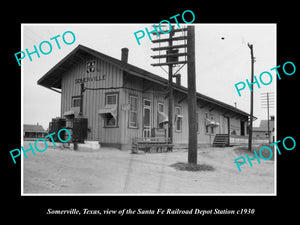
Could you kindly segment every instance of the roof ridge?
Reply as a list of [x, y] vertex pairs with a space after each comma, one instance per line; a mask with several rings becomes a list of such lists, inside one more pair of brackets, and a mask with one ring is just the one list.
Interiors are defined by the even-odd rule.
[[[40, 85], [50, 88], [48, 83], [43, 83], [48, 76], [53, 72], [61, 65], [70, 57], [78, 51], [82, 50], [96, 57], [108, 62], [133, 75], [139, 76], [144, 79], [147, 79], [165, 86], [169, 83], [167, 79], [155, 74], [136, 66], [105, 54], [81, 44], [78, 44], [76, 48], [75, 48], [60, 61], [43, 76], [36, 82]], [[205, 95], [198, 92], [196, 92], [197, 97], [202, 99], [205, 101], [211, 102], [222, 107], [227, 108], [231, 110], [244, 115], [249, 116], [249, 114], [233, 106]], [[179, 91], [187, 92], [187, 88], [181, 85], [179, 86], [177, 85], [173, 87]], [[60, 76], [63, 72], [59, 72]]]

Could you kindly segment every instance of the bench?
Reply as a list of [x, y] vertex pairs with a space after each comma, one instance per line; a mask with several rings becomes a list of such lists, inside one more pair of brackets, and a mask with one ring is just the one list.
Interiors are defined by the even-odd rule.
[[140, 149], [146, 152], [150, 152], [151, 147], [152, 148], [156, 148], [156, 152], [158, 152], [160, 150], [161, 153], [163, 148], [166, 148], [167, 150], [168, 151], [172, 151], [172, 149], [174, 146], [175, 145], [171, 144], [170, 138], [165, 137], [166, 134], [165, 129], [153, 128], [151, 131], [151, 136], [153, 137], [137, 137], [132, 139], [132, 151], [133, 153], [137, 153]]

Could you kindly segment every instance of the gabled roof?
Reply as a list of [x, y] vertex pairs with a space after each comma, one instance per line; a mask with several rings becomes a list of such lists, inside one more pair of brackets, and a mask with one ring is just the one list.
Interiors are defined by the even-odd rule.
[[[122, 70], [127, 72], [132, 75], [137, 76], [150, 81], [166, 86], [168, 85], [168, 80], [164, 78], [130, 64], [109, 56], [89, 48], [82, 45], [78, 45], [75, 49], [66, 56], [42, 77], [36, 82], [40, 85], [51, 89], [56, 88], [61, 89], [61, 80], [64, 72], [71, 68], [74, 63], [78, 63], [84, 56], [88, 55], [92, 55], [95, 57], [110, 63], [114, 65]], [[207, 102], [229, 110], [235, 113], [240, 114], [244, 116], [249, 116], [249, 114], [237, 108], [222, 102], [199, 93], [197, 93], [197, 98]], [[174, 88], [176, 90], [187, 94], [187, 88], [185, 87], [176, 85]]]
[[154, 82], [163, 84], [167, 85], [168, 81], [161, 77], [140, 68], [130, 64], [104, 54], [89, 48], [79, 44], [76, 48], [65, 57], [50, 70], [41, 78], [39, 79], [37, 83], [42, 86], [49, 88], [56, 88], [61, 89], [61, 79], [64, 72], [68, 70], [71, 66], [80, 61], [84, 56], [88, 55], [92, 55], [97, 58], [101, 59], [112, 64], [121, 69], [131, 74], [147, 79], [151, 80]]
[[24, 132], [42, 132], [40, 133], [46, 132], [42, 126], [40, 125], [34, 125], [28, 124], [24, 124], [23, 127]]

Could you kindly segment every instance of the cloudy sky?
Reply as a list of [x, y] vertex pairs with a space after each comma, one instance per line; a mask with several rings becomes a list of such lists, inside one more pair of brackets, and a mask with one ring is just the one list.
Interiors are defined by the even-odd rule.
[[[121, 54], [121, 48], [125, 47], [129, 48], [129, 63], [161, 76], [167, 78], [165, 71], [159, 67], [154, 67], [149, 64], [159, 62], [149, 57], [157, 53], [150, 50], [154, 46], [145, 34], [139, 46], [133, 34], [139, 30], [151, 29], [151, 24], [30, 24], [22, 24], [21, 50], [28, 48], [29, 52], [34, 50], [34, 45], [38, 46], [43, 41], [51, 41], [53, 49], [51, 53], [47, 55], [40, 54], [40, 59], [33, 53], [31, 62], [27, 57], [22, 62], [22, 121], [26, 124], [41, 124], [46, 130], [51, 119], [60, 115], [60, 94], [38, 85], [36, 81], [40, 78], [70, 52], [80, 44], [120, 60]], [[254, 54], [256, 61], [254, 65], [254, 74], [259, 77], [261, 72], [268, 71], [273, 75], [273, 82], [267, 86], [261, 85], [260, 90], [255, 86], [254, 99], [254, 115], [259, 119], [254, 122], [254, 126], [258, 126], [261, 119], [267, 119], [267, 111], [261, 107], [261, 93], [276, 92], [276, 78], [275, 72], [269, 70], [276, 66], [276, 24], [195, 24], [196, 58], [196, 82], [197, 91], [208, 96], [232, 105], [236, 103], [238, 108], [249, 113], [250, 109], [250, 89], [244, 89], [240, 98], [233, 84], [250, 79], [251, 62], [250, 57], [250, 50], [247, 43], [253, 44]], [[61, 49], [57, 48], [55, 41], [49, 39], [67, 31], [72, 31], [75, 35], [76, 39], [73, 44], [67, 45], [59, 38]], [[186, 86], [186, 65], [180, 70], [183, 85]], [[275, 107], [269, 114], [275, 115]], [[262, 80], [268, 81], [267, 77]]]

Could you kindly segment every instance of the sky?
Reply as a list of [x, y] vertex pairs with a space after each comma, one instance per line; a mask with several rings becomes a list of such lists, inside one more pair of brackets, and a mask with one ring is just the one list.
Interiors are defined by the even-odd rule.
[[[127, 47], [129, 51], [128, 63], [163, 77], [167, 79], [167, 74], [162, 68], [150, 66], [154, 63], [158, 63], [158, 59], [153, 59], [149, 56], [157, 54], [150, 49], [159, 46], [151, 42], [146, 34], [139, 46], [133, 33], [146, 28], [150, 30], [153, 24], [26, 24], [21, 25], [21, 52], [26, 49], [30, 52], [34, 50], [34, 45], [38, 47], [41, 42], [48, 41], [52, 44], [52, 51], [47, 55], [40, 54], [40, 58], [35, 54], [31, 54], [32, 62], [27, 56], [21, 61], [22, 81], [22, 118], [23, 124], [41, 124], [46, 130], [52, 118], [60, 117], [60, 94], [44, 87], [37, 85], [37, 81], [70, 52], [80, 44], [120, 60], [121, 54], [121, 48]], [[253, 124], [258, 127], [260, 120], [267, 119], [267, 109], [261, 106], [262, 93], [271, 92], [276, 93], [276, 73], [270, 69], [276, 66], [276, 24], [193, 24], [195, 28], [196, 86], [197, 92], [227, 103], [249, 113], [250, 109], [250, 90], [246, 87], [239, 96], [235, 88], [235, 84], [242, 81], [244, 82], [251, 77], [251, 61], [248, 43], [253, 44], [253, 50], [256, 61], [254, 65], [254, 74], [258, 79], [261, 72], [268, 71], [273, 75], [273, 81], [268, 85], [260, 84], [260, 88], [254, 87], [254, 116], [258, 118]], [[66, 45], [61, 38], [66, 31], [72, 31], [76, 38], [74, 44]], [[180, 71], [183, 86], [187, 86], [187, 66], [185, 65]], [[60, 34], [58, 39], [61, 49], [58, 49], [55, 40], [49, 39]], [[270, 115], [275, 115], [276, 105], [270, 109]], [[267, 84], [270, 78], [263, 76], [263, 81]], [[65, 35], [67, 42], [71, 40], [70, 36]], [[47, 45], [43, 45], [45, 51], [49, 50]]]

